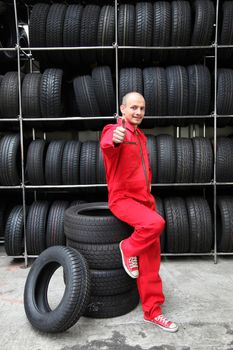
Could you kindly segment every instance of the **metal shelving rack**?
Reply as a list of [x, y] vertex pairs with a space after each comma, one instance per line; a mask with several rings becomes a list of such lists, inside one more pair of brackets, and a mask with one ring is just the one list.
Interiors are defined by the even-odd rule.
[[[74, 47], [48, 47], [40, 48], [30, 47], [26, 48], [20, 47], [19, 42], [17, 4], [17, 0], [13, 0], [17, 38], [17, 42], [15, 48], [0, 48], [0, 51], [7, 50], [16, 50], [17, 56], [18, 82], [20, 82], [20, 53], [24, 53], [30, 61], [30, 71], [33, 70], [32, 54], [34, 50], [92, 50], [109, 50], [113, 49], [115, 53], [116, 97], [116, 112], [113, 116], [103, 117], [88, 117], [88, 120], [103, 119], [113, 121], [119, 116], [119, 106], [118, 102], [119, 96], [119, 89], [118, 85], [119, 69], [118, 52], [122, 49], [162, 50], [175, 50], [184, 49], [188, 50], [205, 49], [210, 49], [214, 50], [214, 56], [210, 56], [214, 59], [214, 110], [212, 114], [204, 116], [145, 116], [145, 119], [171, 119], [176, 118], [191, 119], [208, 119], [213, 120], [214, 126], [214, 179], [209, 183], [186, 183], [152, 184], [153, 187], [166, 187], [171, 186], [176, 188], [189, 186], [196, 187], [208, 187], [213, 188], [214, 232], [214, 250], [208, 253], [177, 253], [175, 254], [165, 253], [161, 255], [166, 256], [213, 256], [215, 264], [219, 255], [233, 255], [233, 253], [225, 253], [217, 252], [217, 239], [216, 216], [216, 198], [218, 185], [233, 185], [233, 183], [216, 183], [216, 152], [217, 130], [217, 106], [216, 102], [217, 98], [217, 60], [218, 48], [227, 47], [233, 47], [233, 45], [218, 45], [218, 24], [219, 0], [216, 0], [216, 6], [215, 39], [213, 45], [205, 46], [153, 47], [119, 46], [118, 41], [117, 14], [118, 4], [117, 0], [114, 0], [115, 12], [115, 41], [112, 46]], [[40, 189], [66, 189], [88, 187], [102, 187], [107, 185], [102, 184], [82, 185], [47, 185], [35, 186], [25, 184], [24, 163], [24, 143], [23, 139], [24, 131], [24, 124], [31, 122], [36, 122], [47, 121], [75, 121], [84, 120], [83, 117], [44, 118], [23, 118], [21, 99], [21, 86], [19, 83], [19, 115], [13, 119], [1, 119], [1, 122], [10, 121], [19, 123], [20, 135], [21, 161], [21, 169], [22, 181], [20, 185], [16, 186], [0, 186], [0, 190], [9, 189], [16, 189], [21, 190], [22, 194], [23, 211], [24, 219], [24, 242], [25, 250], [23, 255], [13, 258], [23, 258], [27, 267], [28, 263], [28, 258], [36, 257], [27, 253], [26, 240], [26, 191]], [[25, 4], [27, 6], [28, 20], [30, 11], [29, 6]], [[35, 130], [32, 130], [33, 138], [35, 140]], [[203, 132], [205, 136], [205, 124], [203, 124]], [[177, 134], [179, 134], [179, 127], [177, 127]]]

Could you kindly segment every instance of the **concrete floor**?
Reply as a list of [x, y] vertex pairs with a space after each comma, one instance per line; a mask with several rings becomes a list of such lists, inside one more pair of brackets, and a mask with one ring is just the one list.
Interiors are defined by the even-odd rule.
[[176, 321], [180, 327], [179, 332], [174, 334], [168, 334], [148, 323], [144, 323], [140, 305], [129, 314], [111, 319], [91, 319], [82, 317], [72, 328], [63, 333], [54, 335], [40, 333], [32, 328], [25, 315], [23, 303], [23, 290], [29, 268], [24, 269], [24, 262], [18, 260], [14, 261], [8, 257], [4, 257], [3, 247], [0, 248], [0, 350], [19, 350], [23, 349], [44, 350], [134, 350], [189, 350], [233, 350], [233, 274], [232, 270], [233, 257], [219, 258], [218, 265], [214, 264], [212, 258], [171, 258], [163, 259], [161, 267], [161, 276], [163, 280], [166, 299], [163, 309], [164, 314]]

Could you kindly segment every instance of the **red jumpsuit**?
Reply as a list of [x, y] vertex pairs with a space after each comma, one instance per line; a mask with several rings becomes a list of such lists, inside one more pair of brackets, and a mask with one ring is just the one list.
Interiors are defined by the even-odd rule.
[[118, 126], [122, 124], [122, 119], [118, 118], [118, 124], [109, 124], [104, 127], [101, 137], [100, 146], [103, 152], [106, 175], [108, 185], [109, 203], [109, 208], [116, 217], [134, 227], [134, 231], [131, 236], [124, 241], [124, 251], [127, 256], [137, 256], [139, 265], [139, 276], [137, 279], [137, 284], [143, 310], [147, 318], [154, 318], [162, 313], [160, 306], [164, 301], [164, 296], [162, 290], [162, 282], [159, 275], [160, 261], [160, 235], [163, 230], [165, 225], [165, 221], [155, 210], [155, 201], [150, 192], [151, 176], [148, 153], [146, 146], [146, 138], [142, 131], [138, 128], [135, 130], [133, 126], [126, 122], [126, 135], [122, 144], [117, 145], [112, 142], [113, 130]]

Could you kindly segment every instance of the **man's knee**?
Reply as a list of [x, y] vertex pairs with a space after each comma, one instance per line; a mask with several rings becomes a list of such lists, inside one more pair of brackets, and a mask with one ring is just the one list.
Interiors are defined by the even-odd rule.
[[156, 215], [156, 217], [149, 221], [147, 225], [146, 224], [146, 229], [148, 229], [152, 233], [161, 234], [165, 227], [165, 221], [162, 216], [158, 215]]

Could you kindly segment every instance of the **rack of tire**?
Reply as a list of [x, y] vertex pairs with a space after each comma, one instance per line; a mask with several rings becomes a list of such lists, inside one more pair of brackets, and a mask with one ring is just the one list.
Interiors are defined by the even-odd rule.
[[[113, 2], [109, 4], [105, 1], [58, 2], [30, 0], [17, 2], [15, 12], [18, 21], [18, 34], [15, 30], [15, 18], [11, 0], [0, 3], [1, 44], [0, 49], [0, 121], [1, 125], [0, 146], [0, 190], [22, 192], [26, 199], [18, 202], [4, 218], [2, 210], [1, 232], [9, 231], [11, 219], [14, 233], [2, 235], [8, 254], [14, 256], [35, 256], [51, 245], [67, 243], [62, 227], [64, 214], [71, 201], [65, 198], [65, 191], [70, 192], [74, 190], [90, 202], [106, 195], [106, 181], [99, 141], [92, 139], [81, 140], [77, 137], [64, 138], [55, 136], [52, 132], [70, 128], [98, 134], [98, 140], [103, 126], [119, 114], [118, 106], [123, 95], [132, 90], [142, 93], [146, 101], [146, 115], [142, 125], [146, 130], [151, 167], [153, 172], [152, 189], [157, 199], [157, 208], [167, 219], [166, 231], [161, 237], [161, 246], [163, 254], [214, 254], [232, 251], [231, 238], [220, 238], [231, 236], [228, 232], [225, 214], [231, 211], [230, 197], [233, 174], [232, 143], [231, 131], [233, 110], [233, 71], [231, 63], [232, 53], [233, 1], [216, 2], [211, 0], [146, 1]], [[189, 215], [198, 205], [191, 202], [196, 196], [210, 218], [201, 225], [211, 220], [209, 228], [199, 237], [189, 222]], [[214, 127], [214, 136], [204, 135], [172, 136], [163, 130], [154, 136], [154, 128], [173, 127], [173, 131], [181, 131], [189, 126]], [[169, 230], [186, 234], [186, 239], [176, 245], [169, 239]], [[51, 220], [58, 220], [55, 236], [50, 235], [50, 224], [41, 223], [51, 215]], [[172, 220], [175, 205], [181, 219], [177, 231]], [[61, 194], [60, 198], [44, 199], [52, 189]], [[39, 238], [35, 235], [34, 216], [37, 226], [41, 226]], [[22, 25], [28, 23], [29, 41]], [[217, 196], [214, 202], [212, 192], [217, 185]], [[32, 194], [36, 190], [37, 201], [33, 203]], [[170, 198], [168, 192], [171, 187], [175, 189]], [[202, 223], [202, 208], [199, 215]], [[181, 192], [187, 187], [188, 193]], [[216, 217], [217, 229], [214, 228]]]
[[[79, 250], [89, 260], [89, 253], [91, 256], [100, 255], [98, 259], [105, 259], [106, 254], [113, 254], [112, 259], [116, 256], [119, 258], [118, 240], [114, 241], [98, 241], [88, 235], [97, 235], [96, 230], [102, 238], [102, 234], [112, 232], [111, 222], [116, 220], [107, 209], [107, 203], [101, 206], [98, 202], [81, 204], [83, 201], [74, 201], [70, 202], [63, 200], [48, 201], [38, 200], [27, 206], [26, 221], [26, 241], [28, 254], [35, 257], [50, 246], [67, 244]], [[202, 197], [197, 195], [190, 197], [156, 197], [156, 206], [159, 213], [166, 221], [166, 227], [160, 239], [162, 253], [211, 253], [214, 247], [213, 218], [209, 202]], [[19, 256], [24, 252], [23, 211], [23, 206], [18, 204], [9, 208], [6, 214], [4, 206], [0, 209], [1, 227], [1, 232], [5, 239], [5, 251], [10, 256]], [[233, 200], [231, 196], [217, 196], [217, 202], [218, 214], [217, 218], [218, 232], [218, 250], [222, 252], [233, 252], [233, 237], [230, 222], [232, 216]], [[65, 223], [67, 208], [72, 217]], [[119, 259], [118, 265], [111, 266], [114, 262], [108, 263], [111, 268], [119, 268]], [[82, 213], [82, 206], [85, 206], [85, 216], [80, 214], [78, 210]], [[85, 225], [85, 220], [90, 220], [92, 226]], [[94, 260], [93, 266], [99, 266], [98, 261]], [[80, 209], [73, 209], [77, 203], [79, 203]], [[131, 231], [127, 230], [122, 233], [127, 235]], [[115, 235], [119, 235], [120, 240], [121, 236], [118, 231]], [[104, 264], [100, 263], [103, 268], [108, 262]], [[90, 243], [96, 246], [90, 247]], [[102, 244], [97, 248], [96, 244]], [[79, 224], [80, 219], [83, 223]]]
[[[68, 141], [64, 140], [59, 140], [47, 141], [38, 139], [29, 142], [26, 154], [26, 186], [35, 185], [73, 185], [106, 184], [105, 172], [102, 153], [100, 149], [98, 141], [89, 141], [83, 142], [75, 140]], [[182, 183], [210, 183], [213, 179], [213, 149], [212, 140], [204, 137], [186, 138], [175, 138], [169, 135], [162, 134], [157, 136], [151, 135], [147, 135], [150, 163], [152, 171], [152, 183], [157, 184]], [[19, 134], [9, 134], [4, 136], [0, 140], [0, 165], [1, 169], [0, 178], [0, 184], [8, 186], [13, 185], [21, 185], [19, 163], [20, 163], [19, 144]], [[222, 182], [233, 182], [233, 156], [231, 151], [233, 146], [233, 142], [232, 137], [222, 137], [217, 138], [218, 143], [217, 150], [217, 181]]]

